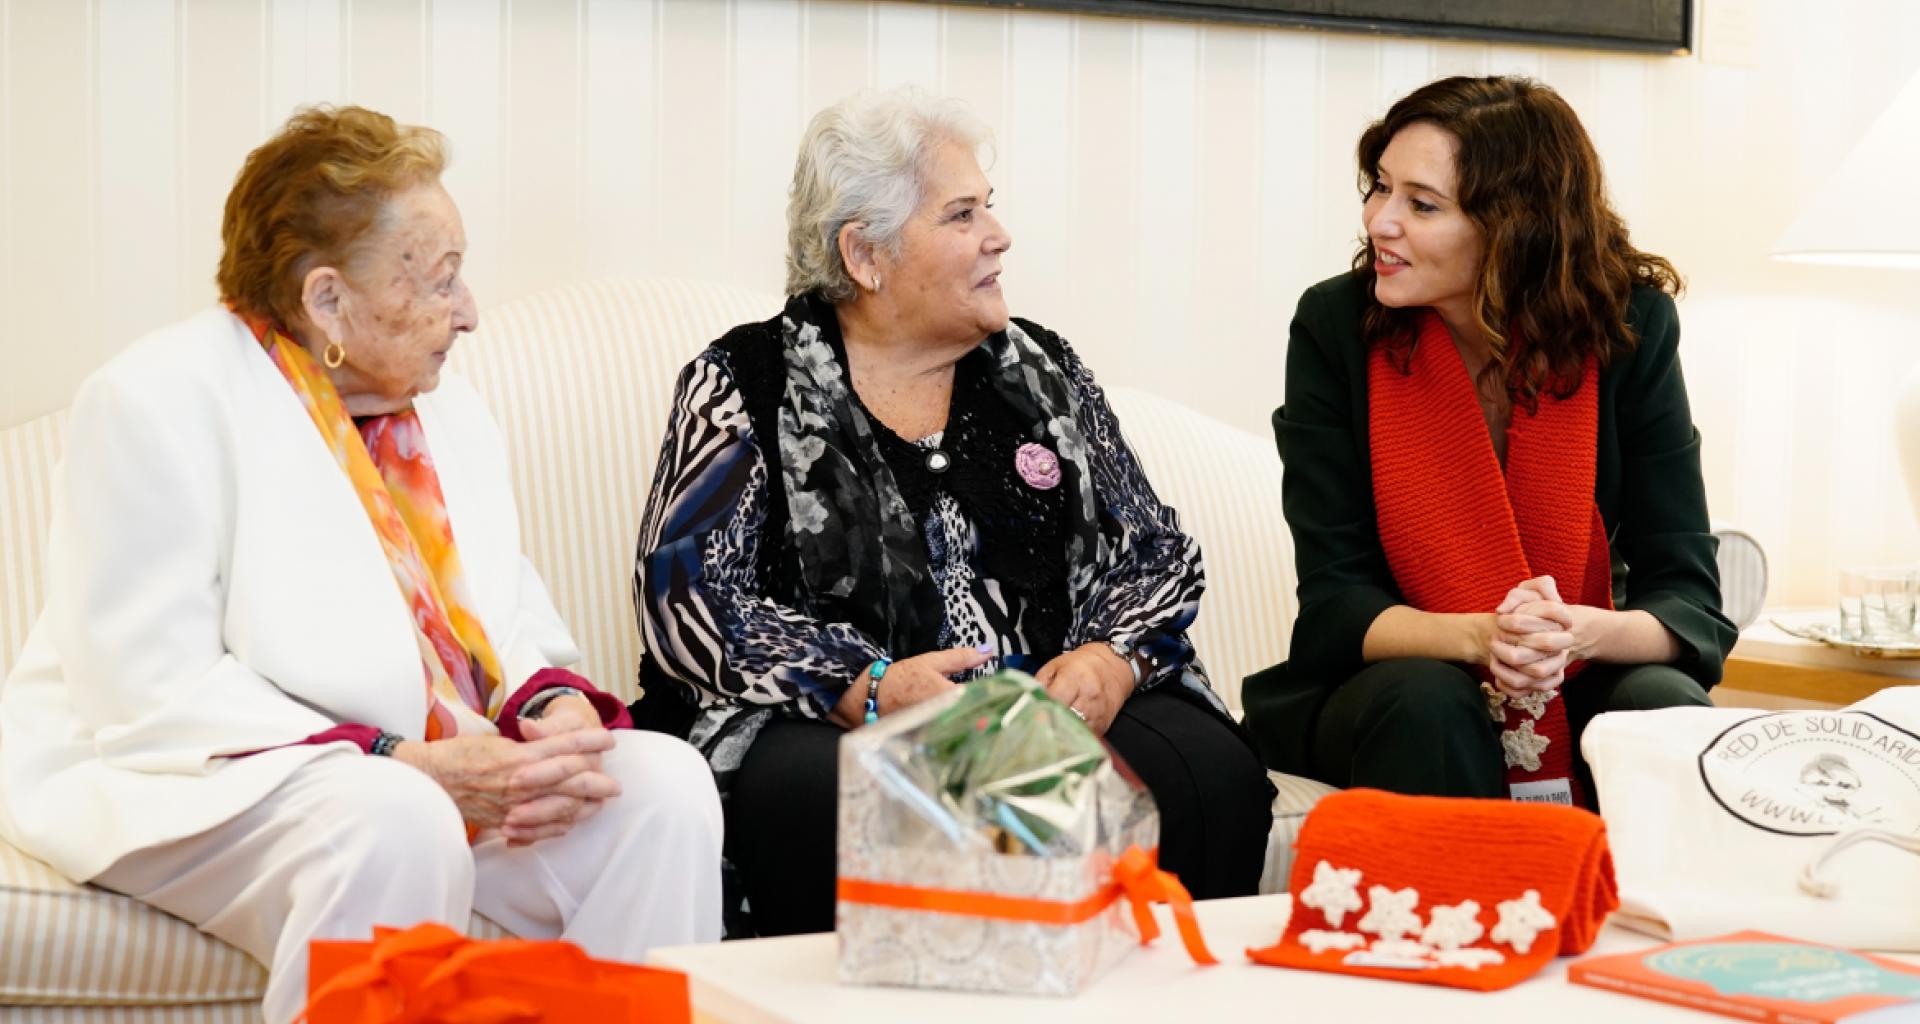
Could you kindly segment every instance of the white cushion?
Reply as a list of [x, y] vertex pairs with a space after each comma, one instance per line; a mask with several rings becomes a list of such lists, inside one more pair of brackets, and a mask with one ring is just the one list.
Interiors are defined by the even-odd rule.
[[1281, 513], [1281, 465], [1273, 443], [1170, 400], [1128, 387], [1107, 388], [1110, 404], [1159, 497], [1178, 512], [1182, 527], [1200, 543], [1208, 585], [1190, 637], [1221, 697], [1237, 712], [1243, 678], [1286, 659], [1296, 604], [1292, 539]]
[[[137, 1006], [223, 1004], [242, 999], [257, 1020], [257, 1001], [264, 995], [266, 972], [242, 952], [132, 898], [95, 887], [73, 884], [43, 863], [6, 844], [0, 842], [0, 1005], [54, 1005]], [[476, 915], [468, 923], [468, 934], [483, 938], [500, 938], [508, 934], [497, 925]], [[209, 1015], [186, 1019], [221, 1019], [216, 1007], [207, 1007]]]
[[506, 437], [525, 545], [583, 653], [582, 672], [596, 684], [629, 700], [636, 696], [639, 641], [632, 596], [635, 544], [679, 369], [729, 329], [777, 315], [783, 300], [735, 286], [651, 276], [566, 285], [505, 303], [484, 313], [478, 332], [456, 345], [451, 362], [482, 394]]

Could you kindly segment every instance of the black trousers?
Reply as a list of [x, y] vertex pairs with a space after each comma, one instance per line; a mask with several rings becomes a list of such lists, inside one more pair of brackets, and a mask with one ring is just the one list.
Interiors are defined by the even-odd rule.
[[[1406, 794], [1472, 797], [1506, 797], [1507, 791], [1498, 726], [1492, 722], [1477, 679], [1463, 665], [1430, 659], [1395, 659], [1372, 664], [1338, 686], [1326, 700], [1311, 731], [1306, 763], [1312, 776], [1339, 787], [1372, 787]], [[1620, 665], [1592, 663], [1562, 689], [1575, 749], [1575, 769], [1587, 794], [1594, 792], [1590, 770], [1578, 753], [1579, 740], [1589, 722], [1599, 713], [1711, 704], [1705, 690], [1692, 678], [1669, 665]]]
[[[1254, 750], [1230, 723], [1180, 693], [1157, 689], [1131, 698], [1123, 707], [1104, 738], [1154, 795], [1161, 818], [1160, 866], [1178, 875], [1196, 899], [1256, 893], [1271, 825], [1273, 790]], [[725, 852], [745, 889], [753, 931], [764, 936], [832, 930], [834, 923], [838, 741], [843, 731], [832, 724], [810, 720], [782, 720], [769, 724], [756, 738], [733, 780], [725, 805]]]

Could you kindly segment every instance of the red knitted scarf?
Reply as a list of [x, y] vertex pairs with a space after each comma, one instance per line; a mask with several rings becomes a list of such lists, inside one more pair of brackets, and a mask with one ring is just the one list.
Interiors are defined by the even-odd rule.
[[[1577, 391], [1565, 400], [1543, 395], [1534, 414], [1515, 407], [1507, 434], [1507, 461], [1503, 474], [1466, 368], [1441, 317], [1429, 309], [1422, 316], [1408, 374], [1392, 365], [1384, 346], [1375, 346], [1369, 360], [1369, 409], [1372, 473], [1379, 534], [1389, 566], [1404, 599], [1415, 609], [1438, 613], [1492, 612], [1520, 581], [1551, 574], [1565, 600], [1593, 606], [1611, 608], [1610, 556], [1603, 522], [1594, 500], [1598, 408], [1596, 363], [1590, 359]], [[1508, 780], [1516, 799], [1551, 799], [1560, 791], [1585, 804], [1571, 773], [1574, 753], [1563, 702], [1556, 698], [1529, 709], [1507, 703], [1493, 712], [1501, 724]], [[1568, 666], [1569, 681], [1581, 664]]]

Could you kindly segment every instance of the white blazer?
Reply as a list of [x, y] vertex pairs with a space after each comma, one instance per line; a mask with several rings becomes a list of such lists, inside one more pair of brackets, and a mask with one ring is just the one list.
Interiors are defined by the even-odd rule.
[[[139, 340], [83, 383], [70, 410], [67, 447], [53, 484], [48, 603], [0, 692], [0, 836], [77, 880], [91, 879], [128, 853], [199, 833], [248, 809], [303, 764], [332, 747], [300, 746], [237, 758], [232, 755], [295, 742], [340, 723], [362, 723], [419, 739], [426, 719], [426, 686], [407, 607], [360, 501], [294, 392], [241, 320], [215, 308]], [[475, 392], [445, 373], [437, 390], [417, 401], [477, 613], [501, 659], [510, 693], [539, 668], [573, 663], [580, 655], [543, 585], [523, 555], [502, 440]]]

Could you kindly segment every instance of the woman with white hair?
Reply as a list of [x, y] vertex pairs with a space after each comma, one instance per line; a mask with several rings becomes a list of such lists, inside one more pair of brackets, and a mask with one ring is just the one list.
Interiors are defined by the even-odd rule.
[[1093, 377], [1062, 338], [1027, 320], [1010, 320], [999, 282], [1011, 237], [991, 210], [992, 190], [976, 159], [987, 131], [958, 104], [903, 90], [856, 95], [817, 114], [802, 140], [789, 200], [788, 302], [779, 316], [733, 329], [684, 368], [641, 533], [635, 590], [652, 697], [636, 710], [658, 720], [662, 704], [679, 705], [692, 742], [709, 757], [726, 798], [726, 849], [760, 935], [833, 927], [837, 740], [843, 731], [930, 698], [1001, 666], [1027, 669], [1110, 743], [1155, 795], [1163, 817], [1161, 859], [1200, 898], [1254, 893], [1270, 825], [1271, 789], [1258, 759], [1215, 695], [1186, 635], [1205, 583], [1198, 547], [1152, 490]]

